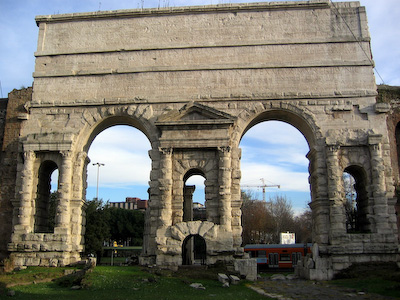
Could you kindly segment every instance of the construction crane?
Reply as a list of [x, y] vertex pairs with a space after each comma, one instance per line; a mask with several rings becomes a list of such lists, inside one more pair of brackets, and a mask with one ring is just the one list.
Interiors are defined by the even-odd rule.
[[264, 203], [266, 201], [265, 196], [266, 194], [265, 189], [268, 187], [275, 187], [280, 188], [280, 185], [266, 185], [265, 182], [264, 178], [261, 178], [262, 185], [241, 185], [241, 187], [259, 188], [262, 188], [263, 199]]

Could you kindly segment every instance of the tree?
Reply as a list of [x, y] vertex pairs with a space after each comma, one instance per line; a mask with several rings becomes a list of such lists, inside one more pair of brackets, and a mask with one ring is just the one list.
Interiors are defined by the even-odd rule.
[[244, 191], [241, 192], [243, 202], [242, 209], [242, 226], [243, 228], [242, 235], [243, 244], [266, 243], [270, 240], [270, 234], [272, 223], [270, 212], [268, 210], [265, 202], [253, 199], [253, 197], [251, 193]]
[[144, 213], [140, 211], [130, 210], [120, 208], [110, 207], [109, 210], [109, 216], [110, 238], [120, 243], [124, 243], [134, 246], [142, 245], [143, 240], [144, 226]]
[[311, 243], [312, 241], [312, 212], [310, 208], [307, 208], [301, 215], [297, 216], [294, 220], [296, 229], [294, 231], [296, 235], [296, 242], [301, 243]]
[[269, 204], [272, 217], [273, 221], [273, 225], [271, 235], [272, 233], [272, 243], [280, 243], [280, 233], [289, 231], [290, 232], [295, 232], [296, 226], [294, 220], [294, 215], [291, 203], [285, 196], [276, 195], [274, 198], [269, 198]]
[[99, 260], [102, 254], [103, 250], [103, 242], [110, 238], [109, 211], [107, 204], [104, 203], [103, 200], [94, 198], [93, 200], [87, 201], [86, 214], [86, 220], [85, 243], [85, 254], [96, 254]]
[[274, 244], [280, 243], [280, 233], [289, 231], [296, 233], [296, 242], [311, 242], [312, 226], [312, 217], [311, 210], [307, 210], [301, 215], [295, 218], [291, 203], [285, 196], [278, 195], [266, 202], [254, 199], [253, 195], [243, 190], [241, 194], [243, 203], [242, 206], [242, 241], [244, 245], [247, 244], [261, 243]]

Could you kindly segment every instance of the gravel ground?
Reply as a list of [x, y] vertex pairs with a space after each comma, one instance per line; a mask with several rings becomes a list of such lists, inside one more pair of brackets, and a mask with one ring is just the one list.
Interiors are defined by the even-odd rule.
[[310, 281], [299, 279], [294, 279], [290, 280], [284, 279], [277, 279], [273, 280], [269, 278], [264, 278], [257, 281], [252, 287], [254, 290], [271, 298], [283, 300], [296, 299], [306, 299], [329, 300], [363, 299], [372, 299], [376, 300], [389, 299], [395, 299], [390, 297], [386, 297], [374, 294], [370, 294], [359, 292], [353, 289], [350, 289], [333, 285], [328, 282], [322, 282]]

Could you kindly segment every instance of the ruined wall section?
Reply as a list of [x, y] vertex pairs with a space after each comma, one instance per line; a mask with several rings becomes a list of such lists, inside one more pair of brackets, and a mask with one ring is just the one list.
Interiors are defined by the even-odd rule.
[[1, 99], [0, 100], [0, 145], [3, 145], [4, 131], [6, 119], [7, 106], [8, 102], [8, 98], [3, 98]]
[[[63, 263], [75, 259], [82, 247], [75, 243], [82, 231], [78, 230], [80, 219], [72, 221], [81, 208], [79, 201], [84, 201], [86, 152], [91, 140], [101, 129], [118, 123], [136, 126], [145, 133], [151, 142], [152, 170], [150, 176], [150, 219], [144, 247], [149, 263], [179, 265], [182, 241], [188, 233], [207, 236], [215, 249], [209, 249], [214, 261], [220, 258], [228, 260], [241, 251], [240, 196], [240, 140], [245, 131], [262, 120], [278, 120], [290, 123], [304, 134], [310, 146], [310, 177], [314, 222], [314, 240], [319, 246], [315, 256], [312, 278], [332, 278], [333, 273], [357, 261], [370, 261], [375, 253], [382, 253], [381, 259], [393, 260], [398, 247], [393, 242], [393, 213], [389, 205], [394, 193], [385, 110], [376, 105], [376, 87], [365, 10], [358, 2], [333, 3], [322, 1], [279, 2], [175, 8], [114, 11], [38, 17], [39, 37], [36, 58], [34, 91], [27, 122], [21, 134], [25, 155], [35, 153], [29, 163], [49, 151], [62, 155], [61, 180], [63, 203], [59, 232], [66, 241], [66, 250], [49, 241], [41, 241], [43, 248], [61, 252], [72, 251], [71, 258], [61, 258]], [[173, 170], [179, 162], [200, 170], [203, 157], [198, 153], [204, 148], [217, 153], [211, 194], [220, 202], [211, 212], [220, 224], [192, 223], [180, 227], [173, 223], [172, 211], [179, 205], [173, 193], [180, 188]], [[369, 153], [371, 161], [365, 161], [374, 197], [371, 201], [371, 219], [375, 220], [372, 235], [348, 235], [344, 229], [341, 175], [346, 164], [358, 162], [350, 158], [358, 153]], [[15, 234], [12, 247], [23, 260], [25, 253], [17, 245], [36, 245], [24, 231], [29, 231], [29, 220], [22, 219], [21, 231]], [[30, 182], [30, 167], [28, 163], [19, 165], [25, 181]], [[29, 202], [29, 194], [24, 193], [24, 201]]]
[[3, 134], [1, 138], [2, 142], [2, 147], [0, 155], [0, 225], [0, 242], [0, 260], [4, 259], [7, 255], [7, 244], [10, 240], [12, 230], [13, 212], [13, 205], [15, 201], [17, 165], [20, 160], [20, 148], [19, 139], [22, 128], [22, 122], [27, 119], [27, 113], [26, 106], [31, 101], [32, 95], [32, 88], [27, 88], [20, 90], [13, 90], [8, 96], [8, 101], [2, 102], [1, 111], [1, 120], [0, 133]]
[[396, 196], [395, 207], [397, 219], [398, 236], [398, 240], [400, 243], [400, 160], [400, 96], [400, 87], [396, 86], [379, 85], [378, 88], [377, 106], [383, 111], [387, 112], [387, 125], [389, 134], [390, 148], [390, 155], [392, 163], [392, 174], [396, 191]]

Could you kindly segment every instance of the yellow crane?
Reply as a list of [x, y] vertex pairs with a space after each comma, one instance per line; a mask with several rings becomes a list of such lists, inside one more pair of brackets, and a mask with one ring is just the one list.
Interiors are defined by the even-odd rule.
[[266, 185], [265, 182], [264, 178], [261, 178], [262, 185], [241, 185], [241, 187], [257, 188], [261, 188], [262, 189], [263, 199], [264, 203], [266, 201], [265, 196], [266, 195], [265, 190], [268, 187], [275, 187], [280, 188], [280, 185], [272, 184], [274, 185]]

